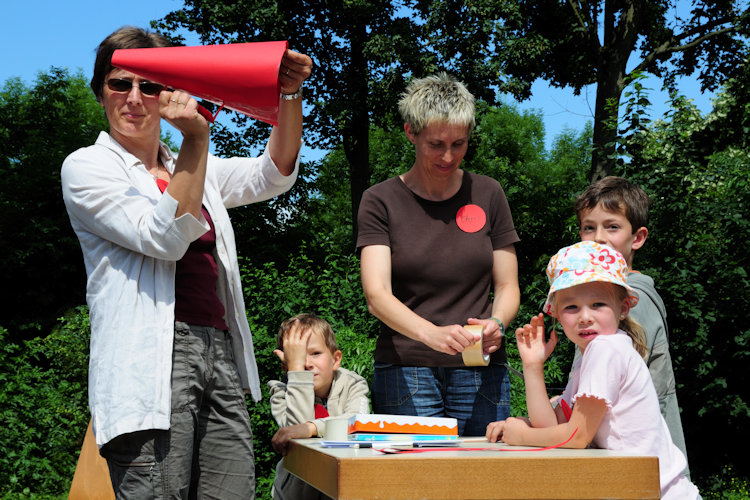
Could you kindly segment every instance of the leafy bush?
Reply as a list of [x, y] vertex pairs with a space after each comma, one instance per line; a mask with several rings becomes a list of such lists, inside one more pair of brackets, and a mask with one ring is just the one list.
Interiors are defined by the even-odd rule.
[[86, 308], [80, 307], [71, 311], [48, 336], [27, 341], [22, 344], [6, 343], [8, 332], [0, 327], [0, 381], [2, 388], [0, 395], [0, 448], [5, 451], [0, 457], [0, 496], [36, 493], [54, 494], [69, 489], [89, 417], [87, 406], [87, 359], [89, 328]]
[[750, 496], [750, 479], [746, 476], [738, 476], [731, 466], [724, 466], [719, 474], [712, 476], [701, 481], [702, 488], [701, 490], [703, 498], [709, 500], [747, 500]]
[[683, 98], [675, 97], [671, 122], [659, 122], [633, 137], [632, 162], [622, 165], [622, 174], [643, 187], [652, 200], [648, 241], [635, 255], [635, 266], [653, 277], [667, 309], [678, 396], [691, 470], [703, 476], [719, 463], [736, 464], [744, 462], [744, 451], [750, 442], [746, 433], [736, 431], [750, 426], [750, 405], [747, 388], [750, 381], [746, 367], [750, 361], [750, 331], [746, 317], [750, 302], [750, 254], [746, 251], [750, 226], [747, 215], [750, 204], [749, 152], [732, 141], [738, 137], [707, 134], [727, 114], [723, 108], [727, 103], [720, 100], [711, 116], [703, 117], [695, 107]]

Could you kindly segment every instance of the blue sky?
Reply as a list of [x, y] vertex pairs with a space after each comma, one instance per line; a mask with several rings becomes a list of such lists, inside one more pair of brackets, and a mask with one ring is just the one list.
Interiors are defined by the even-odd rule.
[[[159, 19], [171, 11], [179, 9], [183, 4], [181, 0], [130, 0], [120, 3], [103, 1], [75, 0], [69, 2], [58, 0], [2, 0], [2, 28], [0, 32], [0, 44], [3, 48], [0, 66], [0, 83], [11, 77], [19, 77], [28, 84], [32, 84], [38, 73], [48, 71], [52, 66], [65, 67], [74, 72], [80, 70], [90, 79], [94, 60], [94, 51], [98, 43], [116, 29], [124, 25], [147, 27], [150, 20]], [[592, 119], [595, 96], [595, 89], [584, 89], [580, 96], [574, 96], [570, 89], [551, 89], [545, 82], [537, 81], [532, 88], [533, 94], [531, 99], [518, 104], [520, 110], [540, 110], [544, 119], [548, 146], [552, 139], [566, 128], [579, 131]], [[711, 95], [701, 94], [695, 78], [684, 78], [679, 83], [680, 91], [694, 102], [705, 113], [711, 110]], [[653, 107], [652, 118], [659, 118], [666, 110], [667, 94], [659, 92], [660, 82], [654, 78], [646, 81], [645, 86], [651, 89], [649, 96]]]

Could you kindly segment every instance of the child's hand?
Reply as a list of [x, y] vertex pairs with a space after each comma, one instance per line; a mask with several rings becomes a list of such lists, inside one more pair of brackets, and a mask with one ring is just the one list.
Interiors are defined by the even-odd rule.
[[308, 438], [317, 434], [317, 429], [312, 422], [305, 422], [305, 423], [281, 427], [272, 438], [272, 445], [275, 450], [285, 456], [288, 450], [288, 444], [291, 439]]
[[554, 349], [557, 342], [557, 335], [554, 329], [551, 333], [549, 342], [545, 342], [544, 318], [542, 312], [539, 315], [532, 317], [530, 323], [516, 330], [516, 337], [518, 350], [524, 366], [532, 366], [543, 365]]
[[486, 430], [486, 437], [489, 443], [495, 442], [499, 441], [502, 435], [505, 422], [504, 420], [489, 423]]
[[531, 426], [527, 419], [510, 417], [506, 420], [502, 430], [502, 441], [509, 445], [522, 445], [526, 444], [523, 439], [523, 435], [526, 429], [529, 429]]
[[509, 417], [508, 420], [492, 422], [487, 426], [486, 437], [489, 442], [496, 442], [503, 438], [502, 441], [508, 444], [514, 444], [507, 441], [504, 436], [504, 432], [509, 421], [511, 427], [518, 425], [519, 422], [527, 427], [532, 427], [530, 421], [527, 417]]
[[284, 335], [283, 340], [283, 351], [277, 349], [273, 351], [279, 358], [288, 371], [305, 371], [307, 352], [307, 344], [309, 339], [312, 334], [312, 329], [303, 330], [299, 322], [295, 322]]

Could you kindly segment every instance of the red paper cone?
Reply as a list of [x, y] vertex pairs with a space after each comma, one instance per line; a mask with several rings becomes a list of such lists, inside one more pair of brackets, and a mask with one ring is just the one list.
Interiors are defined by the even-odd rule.
[[172, 88], [183, 90], [195, 96], [243, 113], [270, 124], [278, 125], [280, 84], [278, 78], [281, 60], [288, 45], [288, 41], [274, 41], [235, 44], [183, 47], [120, 49], [113, 51], [112, 65]]

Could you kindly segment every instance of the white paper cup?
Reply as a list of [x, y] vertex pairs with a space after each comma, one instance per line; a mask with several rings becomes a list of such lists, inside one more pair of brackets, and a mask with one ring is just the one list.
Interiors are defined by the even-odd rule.
[[349, 417], [334, 417], [326, 419], [325, 434], [324, 439], [332, 441], [344, 441], [348, 439], [348, 425]]

